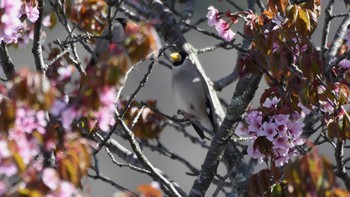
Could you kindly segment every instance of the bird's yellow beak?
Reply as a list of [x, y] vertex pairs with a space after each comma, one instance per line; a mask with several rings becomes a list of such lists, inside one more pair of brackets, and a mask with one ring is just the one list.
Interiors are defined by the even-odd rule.
[[177, 62], [181, 61], [181, 56], [178, 52], [174, 52], [170, 54], [170, 59], [171, 57], [172, 62]]

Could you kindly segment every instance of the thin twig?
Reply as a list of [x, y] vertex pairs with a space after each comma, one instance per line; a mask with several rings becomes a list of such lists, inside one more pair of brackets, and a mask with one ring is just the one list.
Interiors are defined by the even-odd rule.
[[118, 121], [122, 127], [130, 144], [130, 145], [137, 156], [143, 164], [143, 165], [149, 169], [154, 177], [155, 178], [169, 189], [171, 193], [169, 194], [173, 196], [182, 197], [181, 196], [172, 183], [167, 179], [160, 173], [159, 173], [153, 165], [147, 158], [143, 153], [138, 142], [137, 141], [133, 133], [122, 119], [118, 118]]

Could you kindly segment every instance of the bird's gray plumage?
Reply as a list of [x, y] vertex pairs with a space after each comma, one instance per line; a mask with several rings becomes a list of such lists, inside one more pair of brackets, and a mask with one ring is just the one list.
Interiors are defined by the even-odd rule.
[[[113, 21], [113, 24], [111, 28], [112, 30], [112, 35], [111, 42], [113, 43], [119, 44], [123, 41], [125, 36], [124, 29], [126, 23], [125, 19], [121, 18], [116, 19], [118, 20]], [[92, 66], [96, 64], [97, 61], [101, 54], [103, 54], [107, 50], [110, 43], [110, 42], [108, 39], [102, 38], [103, 39], [99, 39], [98, 42], [97, 42], [93, 52], [94, 54], [94, 56], [92, 56], [89, 62], [88, 66]], [[108, 31], [109, 30], [105, 29], [102, 34], [102, 37], [106, 37], [108, 35]]]
[[[202, 126], [209, 130], [213, 131], [213, 122], [211, 121], [210, 106], [210, 101], [203, 86], [202, 80], [196, 66], [186, 53], [181, 53], [181, 60], [177, 62], [173, 62], [172, 73], [172, 88], [177, 105], [185, 112], [198, 118]], [[195, 129], [202, 139], [205, 137], [203, 132], [198, 126], [194, 125]]]

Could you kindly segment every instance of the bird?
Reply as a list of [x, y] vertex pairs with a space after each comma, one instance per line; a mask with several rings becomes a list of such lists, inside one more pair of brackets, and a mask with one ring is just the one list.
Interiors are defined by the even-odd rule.
[[[113, 23], [111, 29], [112, 30], [111, 35], [111, 43], [116, 43], [114, 44], [122, 45], [121, 43], [123, 42], [125, 37], [125, 32], [124, 30], [128, 21], [124, 18], [118, 18], [113, 21]], [[99, 39], [93, 51], [93, 54], [89, 61], [87, 65], [87, 69], [94, 66], [97, 62], [99, 58], [102, 54], [108, 50], [108, 45], [109, 47], [110, 42], [108, 39], [102, 38], [103, 39]], [[105, 29], [102, 34], [102, 37], [106, 37], [108, 35], [108, 31], [109, 30]]]
[[[209, 131], [213, 131], [214, 125], [210, 101], [208, 94], [204, 87], [205, 83], [203, 83], [199, 72], [194, 62], [190, 57], [188, 53], [184, 52], [174, 52], [170, 54], [170, 58], [172, 62], [172, 92], [173, 92], [175, 101], [180, 109], [184, 111], [188, 115], [193, 116], [198, 119], [201, 125]], [[202, 139], [207, 138], [203, 131], [199, 126], [192, 122], [193, 127], [200, 137]]]

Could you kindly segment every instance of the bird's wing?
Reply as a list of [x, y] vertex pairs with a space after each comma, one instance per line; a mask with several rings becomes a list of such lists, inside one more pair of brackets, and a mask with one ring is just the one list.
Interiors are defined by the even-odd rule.
[[[102, 38], [101, 39], [99, 39], [94, 49], [94, 54], [90, 59], [90, 60], [88, 64], [88, 68], [90, 66], [94, 66], [97, 62], [97, 61], [101, 54], [103, 54], [108, 48], [109, 44], [109, 40]], [[113, 25], [112, 28], [112, 37], [111, 41], [114, 43], [119, 43], [123, 41], [124, 37], [124, 25], [122, 24], [117, 20], [116, 20]], [[103, 37], [107, 36], [108, 32], [108, 31], [106, 28], [102, 34], [102, 37]]]

